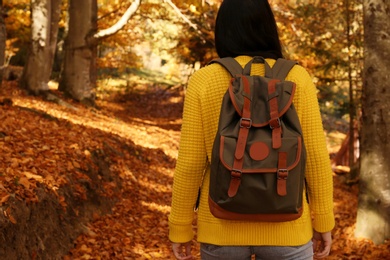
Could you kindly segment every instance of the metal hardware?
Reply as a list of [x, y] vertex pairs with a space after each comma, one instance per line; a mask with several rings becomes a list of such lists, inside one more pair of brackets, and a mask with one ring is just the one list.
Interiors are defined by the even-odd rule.
[[[245, 127], [249, 129], [250, 127], [251, 129], [252, 124], [252, 120], [249, 118], [241, 118], [240, 121], [240, 127]], [[249, 122], [249, 125], [245, 125], [247, 124], [243, 122]]]
[[288, 170], [286, 169], [278, 169], [277, 174], [277, 179], [280, 180], [287, 180], [288, 176]]

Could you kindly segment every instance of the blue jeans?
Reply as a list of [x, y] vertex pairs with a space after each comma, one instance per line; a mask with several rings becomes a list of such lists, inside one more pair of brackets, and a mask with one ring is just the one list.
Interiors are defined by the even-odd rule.
[[202, 243], [200, 248], [201, 256], [201, 260], [214, 260], [218, 259], [229, 260], [248, 260], [252, 259], [252, 255], [255, 255], [255, 260], [313, 260], [313, 254], [312, 243], [310, 240], [307, 244], [300, 246], [232, 246], [219, 246], [208, 244]]

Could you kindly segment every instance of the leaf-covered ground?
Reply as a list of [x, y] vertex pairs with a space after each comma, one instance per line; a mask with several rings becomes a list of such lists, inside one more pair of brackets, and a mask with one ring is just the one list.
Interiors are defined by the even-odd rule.
[[[167, 237], [168, 227], [167, 219], [170, 209], [171, 187], [180, 134], [181, 113], [184, 93], [180, 88], [164, 88], [141, 85], [128, 91], [112, 91], [99, 97], [96, 108], [88, 108], [66, 99], [54, 91], [61, 99], [50, 96], [46, 99], [28, 96], [16, 87], [16, 82], [5, 82], [0, 90], [0, 226], [4, 241], [11, 236], [15, 238], [0, 246], [0, 252], [12, 252], [6, 248], [11, 246], [14, 251], [23, 250], [26, 259], [173, 259]], [[344, 184], [342, 177], [335, 175], [335, 212], [337, 225], [333, 233], [334, 239], [332, 254], [328, 259], [390, 259], [390, 242], [377, 246], [367, 240], [353, 237], [357, 207], [357, 185], [348, 186]], [[18, 242], [19, 233], [40, 234], [36, 226], [43, 223], [53, 225], [51, 232], [61, 231], [61, 241], [56, 242], [64, 248], [50, 247], [50, 239], [43, 240], [42, 236], [35, 240], [42, 243], [27, 244], [28, 239]], [[64, 223], [71, 223], [78, 228], [61, 229]], [[36, 206], [47, 201], [48, 196], [52, 202], [44, 207]], [[81, 222], [80, 226], [67, 220], [71, 217]], [[193, 253], [198, 256], [198, 245], [194, 243]], [[23, 259], [14, 254], [6, 259]], [[23, 211], [19, 210], [20, 204], [27, 209]], [[33, 212], [37, 212], [35, 220]]]

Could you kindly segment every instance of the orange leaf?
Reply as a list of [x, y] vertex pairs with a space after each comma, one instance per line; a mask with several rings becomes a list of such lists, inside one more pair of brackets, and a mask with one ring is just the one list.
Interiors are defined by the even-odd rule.
[[78, 162], [74, 161], [73, 162], [73, 166], [76, 168], [80, 168], [80, 164]]
[[15, 218], [10, 214], [11, 208], [9, 207], [3, 212], [5, 217], [7, 217], [10, 221], [11, 223], [16, 224], [17, 222]]
[[70, 171], [74, 169], [74, 167], [72, 163], [73, 162], [68, 161], [67, 166], [67, 170]]
[[4, 196], [3, 196], [0, 201], [0, 205], [6, 202], [6, 200], [7, 202], [10, 196], [9, 194]]
[[8, 217], [11, 223], [16, 224], [17, 222], [15, 218], [11, 215], [8, 215]]
[[92, 249], [88, 247], [84, 244], [80, 247], [80, 250], [87, 253], [91, 253], [92, 251]]
[[23, 172], [24, 175], [29, 179], [34, 179], [38, 181], [42, 181], [43, 179], [43, 177], [39, 175], [33, 174], [29, 172]]
[[21, 177], [18, 182], [20, 182], [18, 183], [22, 185], [27, 189], [29, 189], [31, 184], [29, 180], [25, 177]]

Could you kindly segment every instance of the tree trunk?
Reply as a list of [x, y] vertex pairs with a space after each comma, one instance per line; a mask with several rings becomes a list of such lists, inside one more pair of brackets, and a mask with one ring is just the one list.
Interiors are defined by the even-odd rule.
[[5, 61], [5, 56], [6, 36], [6, 29], [4, 17], [5, 14], [3, 8], [3, 0], [0, 0], [0, 88], [2, 84], [3, 74], [3, 72], [6, 66]]
[[88, 36], [97, 32], [97, 0], [85, 0], [81, 1], [77, 0], [69, 0], [69, 28], [67, 37], [65, 41], [65, 47], [64, 68], [62, 72], [59, 89], [69, 95], [76, 100], [84, 102], [94, 102], [95, 95], [94, 91], [96, 82], [96, 67], [95, 63], [96, 57], [96, 44], [88, 42]]
[[74, 99], [93, 106], [95, 98], [96, 77], [97, 71], [96, 65], [97, 49], [97, 45], [99, 40], [117, 33], [126, 23], [139, 7], [141, 0], [135, 0], [128, 9], [120, 20], [110, 28], [97, 33], [97, 0], [70, 0], [69, 13], [69, 30], [67, 38], [65, 42], [65, 54], [64, 69], [62, 73], [59, 89], [69, 95]]
[[31, 29], [31, 44], [30, 51], [23, 73], [21, 80], [21, 86], [35, 95], [48, 90], [48, 83], [50, 79], [53, 65], [57, 41], [58, 25], [60, 14], [60, 8], [61, 0], [31, 0], [31, 7], [32, 22]]
[[389, 158], [390, 150], [390, 91], [389, 84], [390, 58], [390, 2], [381, 0], [364, 0], [364, 32], [365, 48], [363, 93], [362, 108], [361, 155], [359, 204], [358, 209], [356, 235], [369, 238], [376, 244], [384, 242], [384, 240], [390, 238], [390, 162]]

